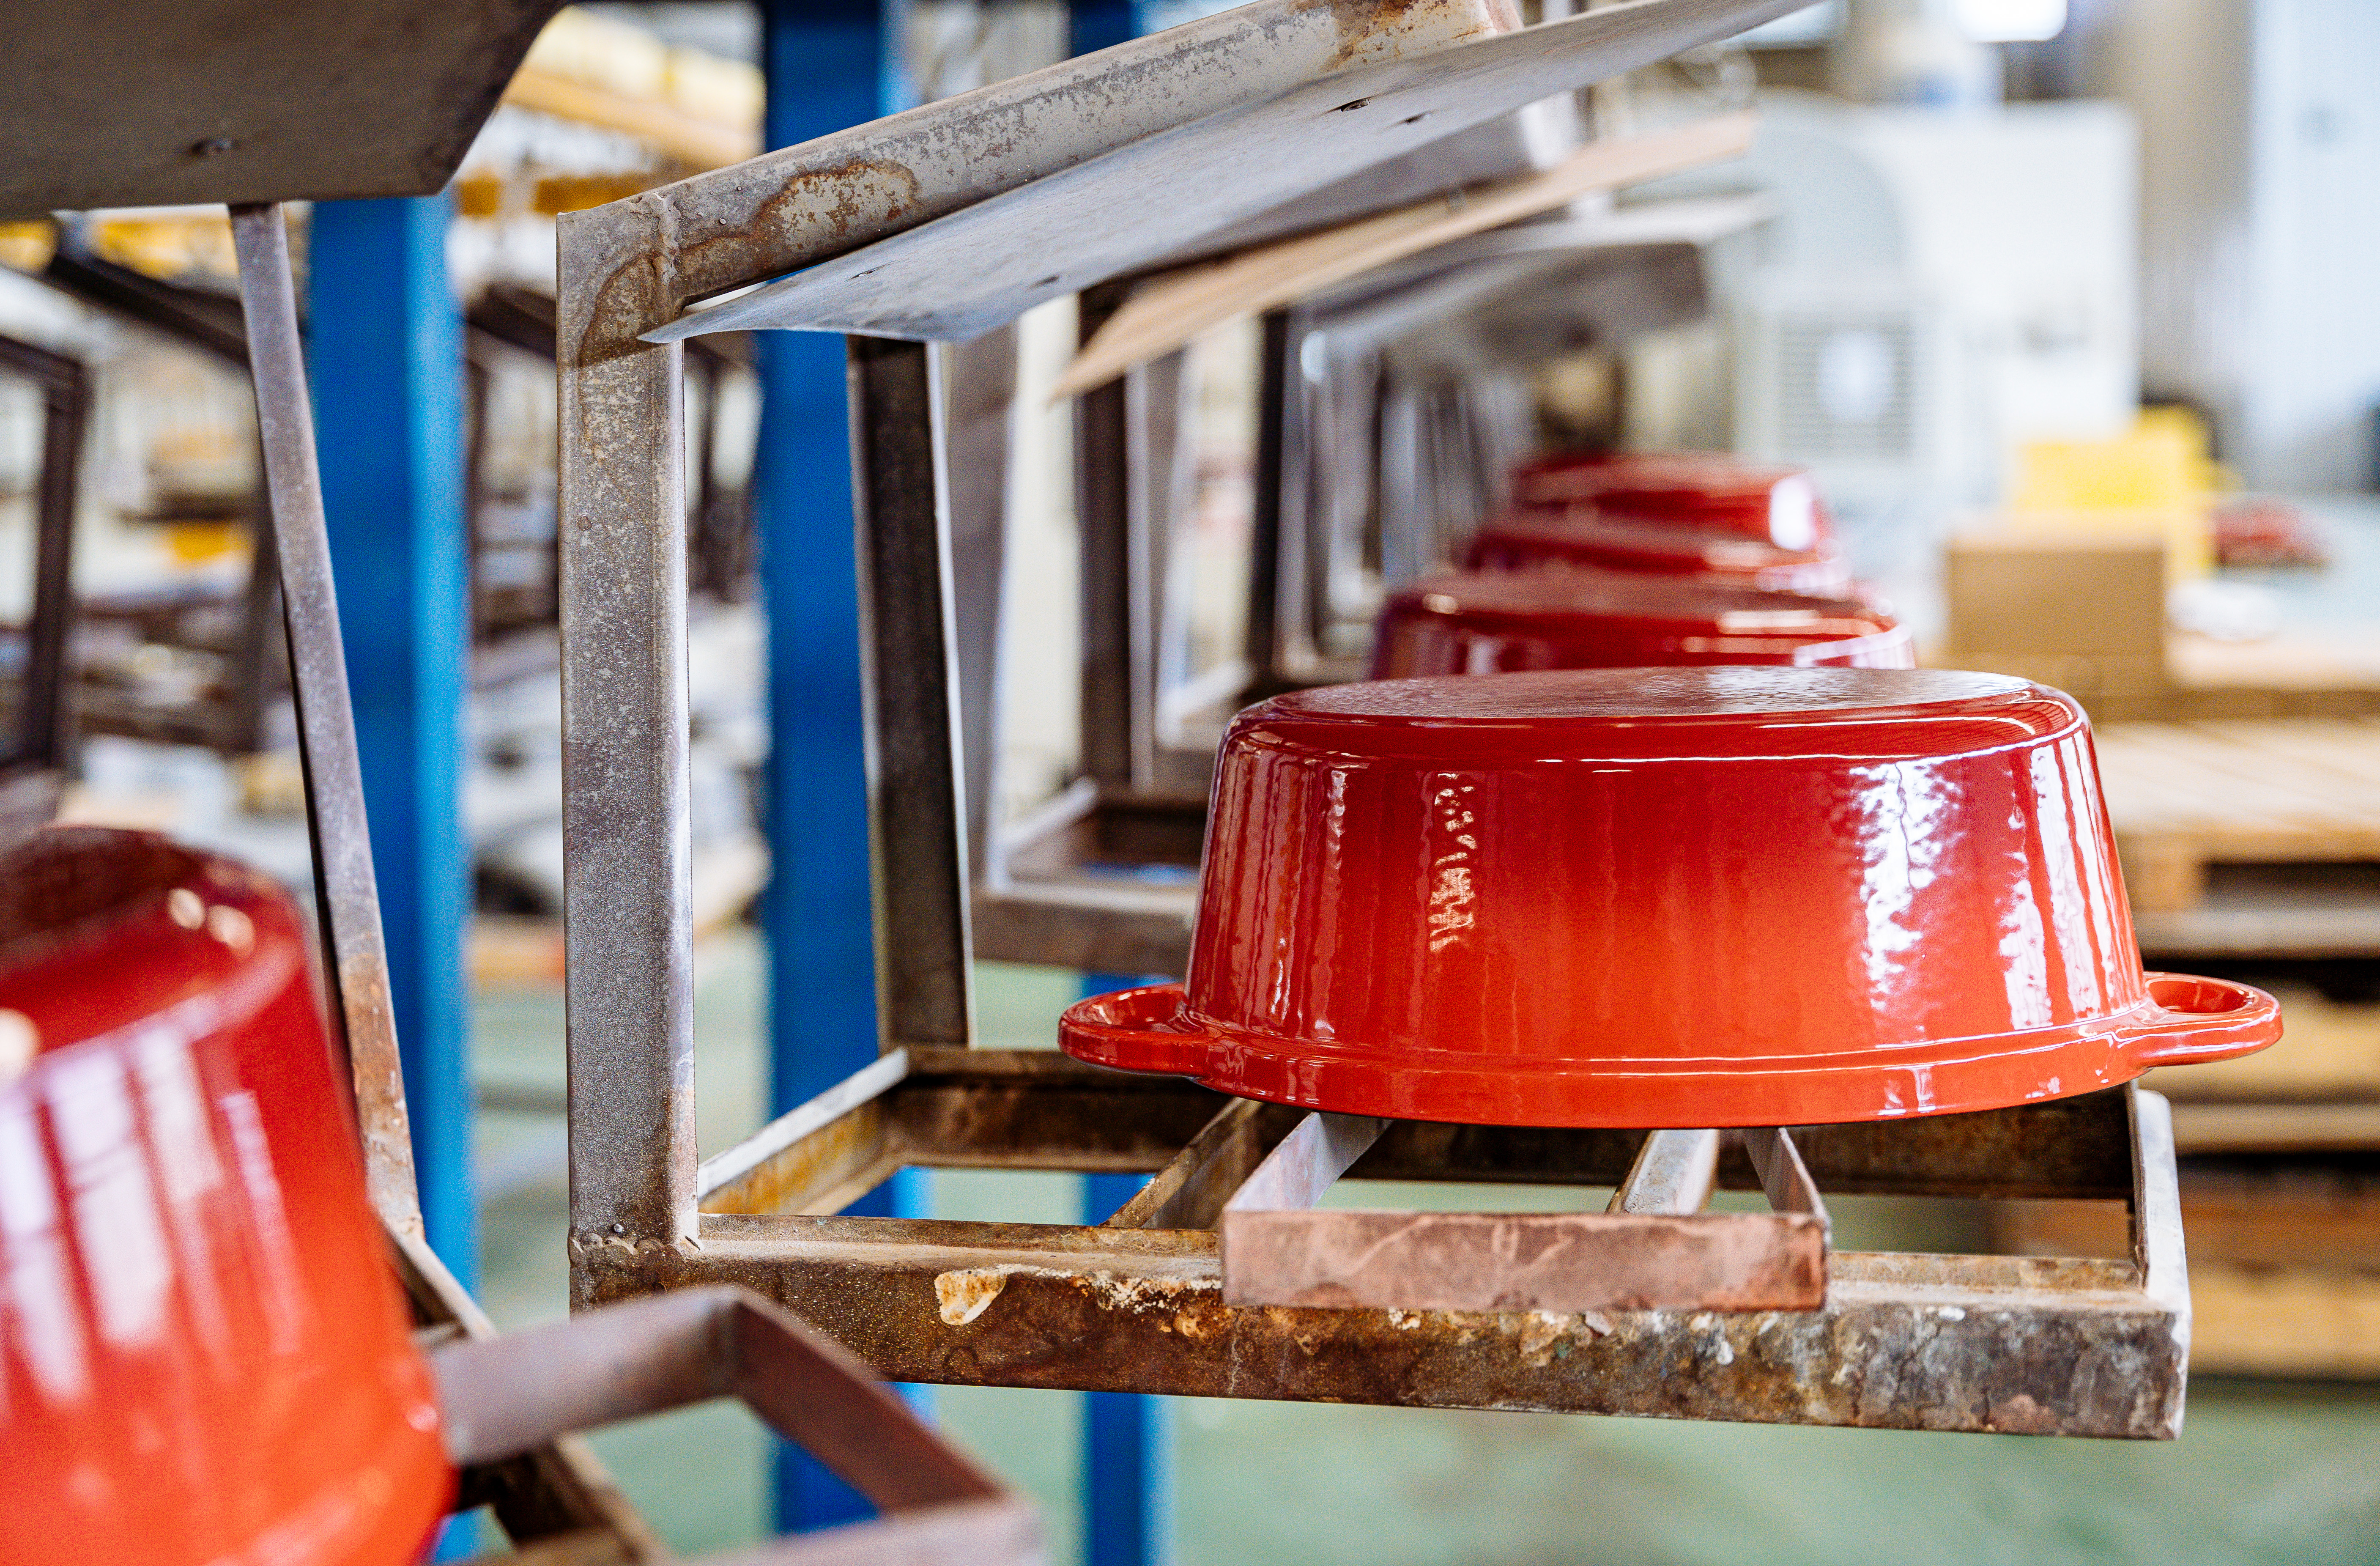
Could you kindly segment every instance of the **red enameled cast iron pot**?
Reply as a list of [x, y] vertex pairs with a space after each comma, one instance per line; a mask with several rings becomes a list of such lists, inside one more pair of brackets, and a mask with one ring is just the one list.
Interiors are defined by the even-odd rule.
[[1855, 601], [1717, 586], [1692, 578], [1672, 578], [1549, 566], [1535, 571], [1451, 574], [1416, 582], [1390, 597], [1379, 617], [1371, 668], [1374, 678], [1604, 667], [1730, 664], [1913, 668], [1910, 633], [1886, 614]]
[[1807, 471], [1794, 467], [1755, 464], [1724, 453], [1670, 452], [1541, 458], [1514, 470], [1512, 497], [1518, 505], [1560, 507], [1584, 503], [1614, 516], [1705, 528], [1800, 552], [1811, 549], [1829, 537], [1828, 520]]
[[1694, 577], [1720, 585], [1841, 597], [1852, 580], [1839, 546], [1825, 539], [1805, 549], [1789, 550], [1731, 531], [1612, 516], [1584, 506], [1562, 511], [1516, 511], [1488, 522], [1473, 538], [1463, 563], [1470, 570], [1518, 570], [1550, 564], [1572, 564], [1632, 573]]
[[1233, 1095], [1387, 1117], [1499, 1124], [1668, 1127], [1850, 1122], [1998, 1107], [2119, 1085], [2151, 1066], [2242, 1055], [2278, 1038], [2278, 1007], [2267, 994], [2226, 981], [2142, 973], [2082, 711], [2064, 694], [2004, 676], [1931, 671], [1713, 667], [1543, 673], [1375, 682], [1293, 693], [1240, 713], [1219, 756], [1189, 979], [1086, 1000], [1065, 1014], [1061, 1042], [1076, 1058], [1128, 1069], [1188, 1074]]
[[146, 834], [67, 828], [39, 833], [0, 858], [0, 1559], [18, 1566], [304, 1562], [309, 1566], [390, 1566], [419, 1559], [452, 1490], [430, 1375], [412, 1345], [309, 978], [298, 916], [282, 891], [243, 868]]

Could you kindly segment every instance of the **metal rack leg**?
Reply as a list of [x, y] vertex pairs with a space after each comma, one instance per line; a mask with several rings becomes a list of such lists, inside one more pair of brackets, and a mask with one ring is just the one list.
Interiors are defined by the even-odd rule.
[[284, 596], [315, 867], [318, 917], [323, 929], [332, 1017], [346, 1049], [357, 1099], [369, 1189], [377, 1211], [401, 1234], [419, 1235], [421, 1228], [377, 891], [315, 448], [315, 435], [282, 208], [266, 203], [232, 209], [245, 322]]

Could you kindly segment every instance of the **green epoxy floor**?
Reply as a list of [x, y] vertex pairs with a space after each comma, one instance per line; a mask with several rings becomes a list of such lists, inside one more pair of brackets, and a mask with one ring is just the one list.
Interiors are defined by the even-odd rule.
[[[2150, 1445], [1177, 1399], [1177, 1531], [1181, 1566], [2065, 1566], [2065, 1562], [2380, 1564], [2380, 1389], [2201, 1381], [2179, 1442]], [[694, 1553], [759, 1537], [765, 1524], [764, 1433], [738, 1409], [715, 1404], [599, 1436], [597, 1444], [629, 1493], [677, 1549]], [[564, 1315], [566, 1198], [556, 1116], [482, 1112], [482, 1176], [503, 1187], [483, 1208], [481, 1293], [502, 1325], [515, 1327]], [[935, 1389], [940, 1422], [1043, 1506], [1057, 1566], [1075, 1562], [1075, 1397], [1002, 1389]], [[762, 970], [757, 942], [737, 931], [702, 948], [698, 998], [698, 1105], [706, 1153], [758, 1124], [764, 1103], [758, 1045]], [[479, 998], [476, 1045], [482, 1080], [558, 1091], [563, 1077], [560, 992], [497, 991]], [[1047, 1045], [1057, 1011], [1076, 992], [1071, 974], [985, 964], [979, 976], [979, 1025], [987, 1044]], [[1070, 1176], [941, 1172], [933, 1181], [942, 1215], [1073, 1222], [1079, 1187]], [[1842, 1221], [1904, 1227], [1913, 1215], [1875, 1205]]]

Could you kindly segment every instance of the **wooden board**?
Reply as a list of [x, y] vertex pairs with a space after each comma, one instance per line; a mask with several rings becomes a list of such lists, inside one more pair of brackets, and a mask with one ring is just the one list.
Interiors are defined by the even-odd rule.
[[2100, 771], [2133, 906], [2145, 912], [2194, 908], [2204, 895], [2206, 865], [2215, 862], [2380, 860], [2380, 719], [2277, 719], [2190, 723], [2109, 723], [2095, 733]]
[[455, 168], [558, 0], [35, 0], [7, 7], [10, 104], [0, 119], [0, 216], [31, 216], [60, 209], [427, 194], [440, 189]]
[[[2192, 1316], [2190, 1368], [2194, 1373], [2367, 1379], [2380, 1378], [2380, 1194], [2365, 1184], [2309, 1169], [2279, 1179], [2246, 1181], [2184, 1171], [2180, 1204], [2190, 1263]], [[1996, 1241], [2015, 1255], [2118, 1256], [2127, 1244], [2123, 1203], [2104, 1201], [2048, 1201], [2006, 1204], [1997, 1210]]]
[[1444, 197], [1256, 249], [1217, 262], [1167, 273], [1144, 284], [1085, 346], [1050, 393], [1052, 402], [1090, 391], [1141, 363], [1161, 357], [1230, 320], [1303, 299], [1375, 269], [1466, 237], [1539, 215], [1591, 192], [1608, 190], [1748, 152], [1756, 117], [1744, 112], [1654, 134], [1596, 141], [1554, 168], [1484, 189], [1451, 192]]
[[1794, 0], [1624, 0], [1594, 11], [1342, 72], [1155, 134], [644, 333], [644, 341], [665, 342], [718, 331], [771, 328], [826, 330], [920, 340], [966, 340], [1013, 320], [1040, 302], [1201, 250], [1218, 234], [1355, 173], [1517, 111], [1526, 104], [1735, 34], [1794, 9]]

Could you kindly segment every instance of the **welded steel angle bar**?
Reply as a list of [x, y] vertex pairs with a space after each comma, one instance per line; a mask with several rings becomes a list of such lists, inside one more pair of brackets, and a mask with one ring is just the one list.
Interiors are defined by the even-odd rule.
[[[633, 271], [651, 275], [667, 308], [644, 319], [607, 319], [604, 328], [631, 336], [669, 321], [685, 302], [763, 281], [915, 226], [1151, 135], [1329, 73], [1514, 28], [1513, 14], [1499, 0], [1442, 0], [1424, 6], [1391, 0], [1257, 0], [1224, 12], [686, 179], [561, 220], [565, 227], [605, 235], [601, 273], [577, 280], [601, 287]], [[643, 289], [622, 287], [623, 305]]]
[[1364, 1305], [1398, 1309], [1527, 1309], [1572, 1312], [1620, 1307], [1728, 1310], [1817, 1308], [1826, 1299], [1827, 1221], [1786, 1132], [1746, 1132], [1743, 1141], [1778, 1211], [1770, 1215], [1700, 1212], [1716, 1175], [1719, 1136], [1710, 1131], [1653, 1132], [1607, 1212], [1529, 1213], [1314, 1210], [1330, 1186], [1378, 1140], [1389, 1122], [1314, 1112], [1269, 1154], [1221, 1209], [1219, 1224], [1223, 1299], [1234, 1305]]
[[[738, 1282], [781, 1303], [893, 1378], [959, 1383], [1638, 1414], [1733, 1420], [2162, 1439], [2179, 1430], [2188, 1313], [2171, 1148], [2156, 1097], [2130, 1090], [2092, 1102], [1888, 1126], [1918, 1152], [1976, 1151], [1971, 1188], [2043, 1181], [2102, 1196], [2105, 1152], [2131, 1162], [2143, 1261], [1837, 1253], [1820, 1308], [1730, 1313], [1621, 1308], [1586, 1313], [1236, 1306], [1224, 1298], [1217, 1237], [1207, 1231], [761, 1216], [705, 1216], [700, 1247], [587, 1256], [577, 1283], [582, 1304], [711, 1282]], [[2033, 1129], [2118, 1145], [1997, 1177], [1985, 1165], [2034, 1163]], [[1245, 1110], [1209, 1123], [1210, 1155], [1254, 1133], [1264, 1111]], [[1847, 1172], [1867, 1163], [1855, 1138], [1839, 1155]], [[1830, 1167], [1825, 1130], [1802, 1134]]]
[[1482, 37], [1389, 63], [1343, 70], [1157, 134], [645, 334], [649, 341], [673, 341], [714, 331], [771, 327], [825, 329], [889, 336], [965, 340], [1014, 318], [1034, 305], [1195, 249], [1204, 237], [1344, 176], [1559, 93], [1731, 35], [1796, 8], [1795, 0], [1626, 0], [1621, 4], [1511, 33]]
[[1817, 1310], [1398, 1311], [1375, 1307], [1233, 1306], [1225, 1300], [1213, 1233], [890, 1220], [721, 1216], [703, 1219], [700, 1249], [590, 1256], [577, 1289], [582, 1305], [712, 1282], [736, 1282], [775, 1300], [893, 1379], [982, 1385], [1656, 1415], [1725, 1420], [2165, 1439], [2179, 1426], [2184, 1353], [2174, 1306], [2144, 1291], [2129, 1262], [1837, 1253], [1825, 1305]]
[[354, 1086], [369, 1187], [375, 1208], [392, 1227], [418, 1236], [421, 1227], [388, 971], [314, 441], [314, 429], [282, 207], [269, 204], [231, 209], [249, 349], [288, 637], [317, 891], [334, 1018], [344, 1042]]

